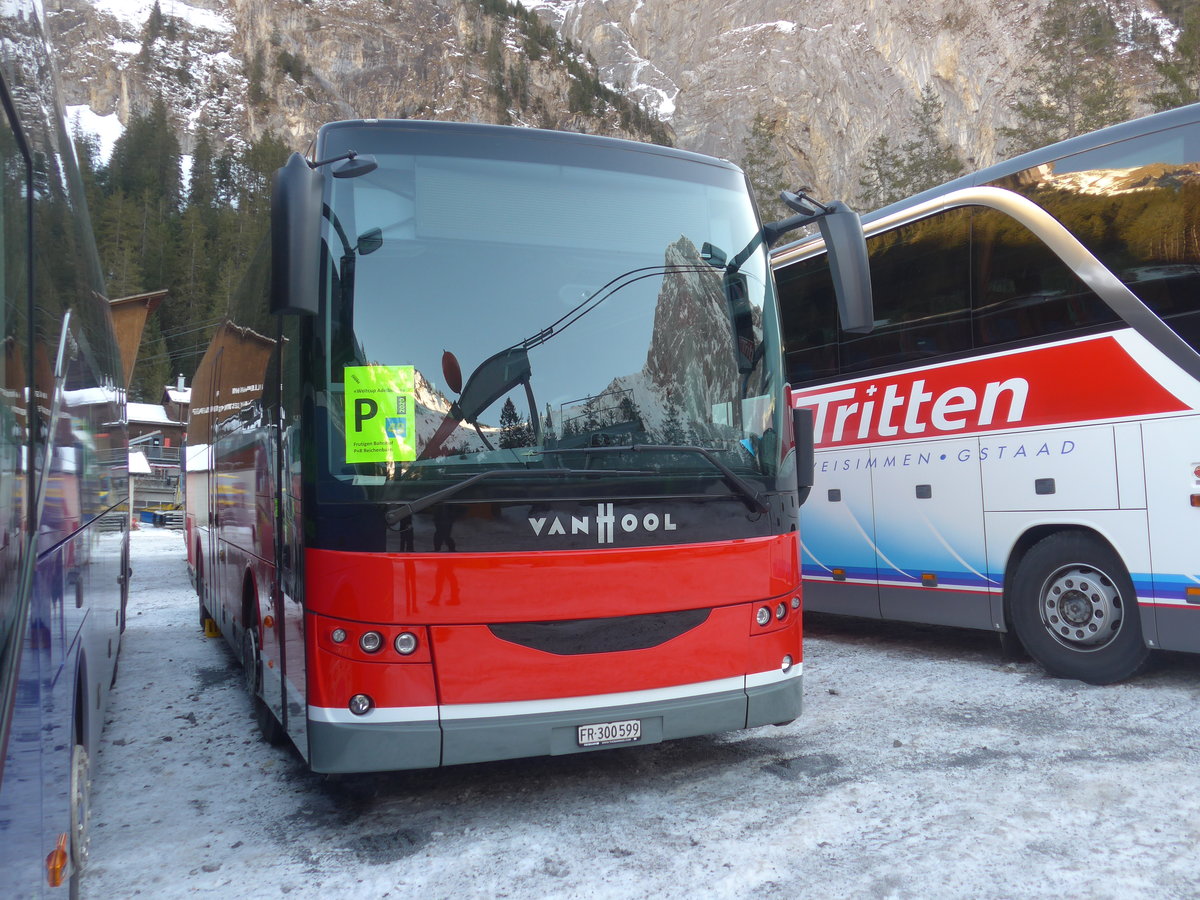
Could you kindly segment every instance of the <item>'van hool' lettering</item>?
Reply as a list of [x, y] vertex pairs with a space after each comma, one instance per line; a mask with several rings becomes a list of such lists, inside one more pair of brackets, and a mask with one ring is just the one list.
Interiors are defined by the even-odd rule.
[[672, 521], [670, 513], [659, 514], [647, 513], [640, 516], [631, 513], [623, 514], [618, 521], [612, 503], [599, 503], [596, 516], [542, 517], [529, 517], [528, 520], [536, 536], [546, 535], [591, 534], [591, 526], [595, 525], [598, 544], [613, 543], [615, 530], [618, 526], [623, 533], [630, 533], [640, 530], [648, 532], [676, 530], [676, 524]]
[[[878, 454], [867, 457], [861, 456], [822, 459], [817, 470], [822, 473], [897, 468], [928, 465], [935, 461], [943, 462], [953, 457], [944, 453], [917, 452], [901, 454]], [[1060, 443], [1000, 444], [979, 446], [978, 451], [968, 448], [963, 448], [954, 453], [953, 458], [960, 462], [975, 460], [982, 462], [1042, 457], [1067, 456], [1075, 450], [1076, 444], [1071, 440], [1065, 440]]]
[[821, 443], [839, 443], [849, 439], [868, 441], [926, 434], [933, 432], [950, 433], [988, 427], [1002, 414], [1006, 423], [1019, 423], [1023, 415], [1029, 392], [1029, 383], [1025, 378], [1014, 377], [986, 383], [981, 395], [973, 388], [962, 386], [952, 387], [937, 394], [925, 389], [925, 379], [914, 379], [907, 393], [900, 393], [902, 385], [892, 383], [885, 386], [881, 397], [875, 397], [879, 390], [877, 384], [861, 385], [803, 397], [802, 404], [814, 408], [816, 433]]

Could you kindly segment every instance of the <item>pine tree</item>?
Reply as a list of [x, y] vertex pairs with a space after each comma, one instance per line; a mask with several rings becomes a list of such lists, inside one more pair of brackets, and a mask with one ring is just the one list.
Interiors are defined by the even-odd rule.
[[1193, 4], [1179, 11], [1180, 31], [1178, 38], [1157, 63], [1157, 67], [1162, 83], [1159, 90], [1151, 94], [1148, 102], [1158, 111], [1177, 107], [1200, 101], [1200, 5]]
[[151, 61], [154, 42], [163, 34], [164, 18], [158, 0], [155, 0], [142, 31], [141, 40], [141, 48], [138, 57], [143, 65], [148, 65]]
[[122, 191], [117, 190], [104, 198], [103, 205], [98, 211], [99, 217], [96, 221], [97, 244], [101, 259], [109, 297], [118, 298], [145, 291], [138, 250], [137, 208]]
[[662, 431], [662, 443], [668, 445], [682, 445], [687, 443], [687, 432], [682, 419], [682, 411], [672, 392], [668, 397], [668, 403]]
[[1114, 62], [1118, 57], [1118, 30], [1107, 8], [1098, 0], [1052, 0], [1027, 47], [1035, 61], [1020, 72], [1022, 87], [1011, 102], [1017, 122], [1014, 126], [1000, 129], [1001, 135], [1009, 141], [1009, 153], [1019, 153], [1123, 121], [1130, 117], [1130, 104]]
[[944, 135], [944, 105], [931, 85], [925, 84], [911, 110], [913, 137], [894, 151], [886, 135], [881, 135], [870, 145], [859, 181], [860, 192], [858, 202], [862, 207], [872, 209], [887, 205], [948, 181], [963, 173], [964, 166], [955, 149]]
[[628, 396], [624, 396], [618, 404], [618, 421], [622, 423], [635, 423], [641, 421], [641, 415], [636, 403]]
[[533, 444], [531, 430], [527, 422], [521, 418], [511, 398], [507, 398], [500, 413], [499, 422], [501, 433], [498, 441], [500, 449], [512, 449]]
[[180, 169], [180, 145], [169, 120], [164, 99], [160, 96], [154, 102], [150, 111], [144, 115], [133, 114], [125, 130], [115, 143], [108, 167], [108, 182], [111, 190], [124, 192], [128, 197], [140, 199], [147, 194], [154, 200], [162, 199], [172, 209], [178, 210], [181, 198]]
[[203, 211], [211, 211], [216, 205], [216, 192], [213, 149], [207, 131], [201, 131], [194, 146], [189, 176], [187, 205]]
[[160, 320], [155, 314], [150, 314], [147, 318], [129, 389], [131, 399], [149, 403], [156, 403], [162, 395], [163, 388], [170, 380], [172, 373], [172, 362], [162, 335]]
[[903, 199], [908, 195], [905, 189], [904, 161], [899, 153], [893, 150], [888, 136], [881, 134], [869, 145], [862, 173], [859, 178], [859, 191], [858, 204], [865, 209], [875, 209]]
[[917, 136], [910, 143], [905, 145], [911, 194], [948, 181], [963, 173], [964, 166], [956, 151], [945, 136], [944, 117], [944, 105], [931, 85], [925, 84], [913, 110]]
[[785, 211], [784, 215], [790, 215], [779, 199], [780, 192], [788, 188], [785, 161], [779, 149], [782, 139], [779, 133], [780, 122], [759, 112], [755, 116], [749, 133], [744, 140], [741, 166], [750, 181], [765, 218], [772, 218], [776, 211]]

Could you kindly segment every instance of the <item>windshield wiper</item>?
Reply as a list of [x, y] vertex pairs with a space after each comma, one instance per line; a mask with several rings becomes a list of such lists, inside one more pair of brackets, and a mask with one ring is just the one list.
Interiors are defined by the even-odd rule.
[[[672, 445], [630, 444], [631, 445], [559, 449], [544, 451], [546, 455], [557, 454], [596, 454], [642, 452], [658, 452], [685, 453], [701, 456], [715, 467], [721, 474], [725, 483], [739, 495], [752, 512], [763, 513], [768, 511], [767, 505], [760, 499], [758, 491], [748, 482], [736, 473], [705, 448], [687, 445]], [[598, 470], [584, 470], [592, 473]]]
[[405, 520], [426, 509], [452, 497], [482, 480], [503, 477], [553, 476], [551, 477], [642, 474], [636, 471], [556, 468], [551, 469], [505, 468], [483, 471], [461, 481], [412, 501], [390, 505], [385, 515], [385, 521], [389, 527], [396, 528]]

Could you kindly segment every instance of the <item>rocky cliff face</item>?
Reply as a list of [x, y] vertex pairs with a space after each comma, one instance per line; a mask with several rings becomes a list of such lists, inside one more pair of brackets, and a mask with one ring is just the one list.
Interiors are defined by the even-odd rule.
[[[744, 142], [756, 113], [776, 122], [792, 177], [828, 196], [853, 198], [865, 149], [880, 133], [901, 140], [913, 104], [924, 85], [931, 84], [944, 104], [948, 138], [971, 169], [996, 162], [998, 127], [1011, 123], [1008, 105], [1015, 74], [1030, 61], [1026, 45], [1045, 7], [1045, 0], [828, 0], [800, 4], [782, 0], [523, 0], [594, 56], [604, 76], [668, 115], [680, 146], [736, 160], [743, 155]], [[1153, 2], [1112, 3], [1118, 16], [1155, 15]], [[1128, 74], [1135, 81], [1146, 73], [1135, 69]]]
[[[646, 110], [670, 125], [659, 137], [688, 148], [740, 161], [756, 113], [778, 122], [779, 147], [796, 182], [809, 184], [821, 195], [854, 198], [866, 146], [881, 133], [902, 141], [914, 101], [924, 85], [932, 85], [944, 105], [948, 137], [971, 168], [996, 161], [997, 128], [1009, 122], [1009, 95], [1046, 0], [818, 0], [801, 5], [787, 0], [521, 0], [521, 7], [485, 0], [159, 0], [160, 22], [152, 27], [154, 0], [47, 0], [48, 23], [63, 49], [62, 69], [69, 103], [86, 104], [98, 114], [146, 109], [159, 92], [173, 104], [186, 153], [198, 128], [234, 141], [272, 129], [302, 148], [324, 120], [358, 116], [402, 116], [504, 122], [645, 138], [650, 133], [636, 114]], [[580, 81], [594, 78], [597, 68], [602, 82], [640, 103], [640, 109], [587, 100]], [[1111, 0], [1127, 16], [1153, 15], [1155, 0]], [[548, 49], [538, 21], [573, 42], [573, 48]], [[1144, 68], [1127, 73], [1132, 82], [1145, 75]]]
[[190, 0], [54, 0], [47, 5], [47, 24], [61, 49], [60, 64], [67, 105], [87, 105], [97, 115], [117, 114], [124, 123], [132, 112], [148, 111], [156, 96], [164, 96], [172, 110], [186, 154], [200, 128], [208, 131], [218, 142], [256, 137], [268, 129], [282, 136], [291, 146], [302, 149], [325, 121], [356, 117], [429, 118], [508, 123], [647, 139], [657, 136], [638, 121], [640, 112], [617, 95], [615, 101], [593, 92], [594, 68], [583, 53], [558, 43], [552, 29], [516, 12], [497, 10], [497, 3], [472, 0]]

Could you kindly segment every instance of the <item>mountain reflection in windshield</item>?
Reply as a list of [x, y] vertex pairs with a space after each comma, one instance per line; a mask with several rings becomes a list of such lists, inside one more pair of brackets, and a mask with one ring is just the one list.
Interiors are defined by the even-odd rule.
[[[705, 262], [693, 242], [683, 235], [667, 248], [663, 267], [636, 271], [613, 281], [540, 332], [478, 364], [456, 399], [435, 388], [425, 373], [418, 371], [418, 429], [423, 458], [543, 445], [548, 448], [642, 442], [720, 446], [741, 437], [733, 422], [735, 401], [742, 397], [741, 377], [733, 363], [730, 320], [721, 272]], [[544, 362], [563, 333], [627, 287], [650, 278], [659, 283], [649, 341], [640, 371], [613, 375], [607, 384], [595, 385], [592, 393], [557, 404], [537, 404], [539, 360]], [[752, 305], [753, 328], [761, 342], [762, 306]], [[520, 413], [509, 391], [525, 392], [525, 414]], [[539, 410], [534, 422], [527, 410]]]

